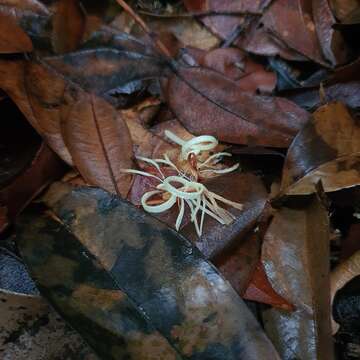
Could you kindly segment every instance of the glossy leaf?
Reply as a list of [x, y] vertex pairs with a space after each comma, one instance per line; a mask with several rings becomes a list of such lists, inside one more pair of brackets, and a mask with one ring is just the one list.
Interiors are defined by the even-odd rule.
[[101, 187], [122, 197], [126, 197], [129, 191], [131, 184], [131, 175], [124, 173], [120, 170], [133, 168], [132, 153], [132, 143], [127, 126], [118, 113], [115, 108], [104, 100], [93, 96], [84, 95], [80, 100], [71, 107], [63, 125], [63, 130], [65, 142], [80, 173], [88, 183]]
[[327, 212], [315, 196], [308, 205], [301, 209], [281, 208], [275, 216], [265, 236], [262, 251], [262, 261], [271, 284], [277, 293], [293, 304], [296, 308], [296, 312], [286, 312], [275, 309], [266, 310], [264, 316], [266, 330], [280, 354], [282, 359], [334, 359], [330, 320], [330, 293], [329, 250], [330, 246], [329, 235], [329, 225]]
[[85, 15], [78, 0], [60, 0], [57, 4], [55, 15], [53, 17], [53, 26], [52, 39], [53, 47], [56, 53], [63, 53], [73, 51], [77, 49], [81, 43], [84, 34], [86, 21]]
[[259, 326], [234, 291], [219, 275], [215, 268], [205, 261], [191, 244], [165, 225], [118, 198], [98, 189], [86, 188], [70, 191], [58, 188], [53, 197], [47, 199], [48, 204], [52, 204], [58, 220], [43, 216], [34, 221], [31, 217], [23, 218], [23, 230], [18, 243], [25, 260], [37, 280], [41, 291], [96, 350], [105, 358], [116, 359], [127, 354], [129, 358], [139, 359], [152, 357], [171, 359], [183, 358], [196, 359], [237, 359], [240, 352], [246, 359], [257, 359], [278, 358]]
[[243, 91], [232, 81], [211, 70], [194, 67], [190, 68], [179, 68], [176, 73], [169, 81], [166, 92], [169, 105], [177, 117], [190, 132], [197, 135], [208, 134], [216, 136], [219, 140], [231, 143], [240, 144], [263, 145], [277, 147], [287, 147], [296, 133], [307, 122], [308, 114], [294, 104], [284, 99], [274, 97], [256, 96]]
[[0, 13], [0, 54], [20, 53], [25, 52], [31, 52], [33, 48], [32, 43], [30, 39], [26, 33], [18, 26], [14, 19]]
[[357, 120], [351, 116], [348, 110], [343, 104], [336, 102], [325, 105], [317, 110], [313, 115], [314, 119], [301, 130], [290, 147], [285, 161], [281, 186], [281, 193], [292, 195], [313, 193], [315, 184], [321, 179], [325, 191], [334, 191], [360, 184], [359, 166], [360, 160], [360, 128]]

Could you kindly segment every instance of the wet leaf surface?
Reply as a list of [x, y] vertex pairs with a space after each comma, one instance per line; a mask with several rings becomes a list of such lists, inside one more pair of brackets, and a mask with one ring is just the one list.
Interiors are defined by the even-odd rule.
[[269, 279], [275, 291], [296, 306], [296, 312], [288, 312], [275, 309], [269, 309], [264, 312], [265, 329], [279, 352], [282, 359], [292, 359], [296, 358], [305, 359], [311, 358], [334, 359], [330, 320], [330, 302], [329, 243], [328, 220], [327, 212], [317, 198], [313, 197], [309, 204], [303, 208], [298, 209], [282, 208], [275, 216], [265, 236], [262, 251], [262, 261]]
[[188, 68], [179, 68], [176, 73], [169, 81], [167, 92], [169, 106], [173, 110], [177, 117], [190, 132], [197, 135], [204, 134], [214, 135], [220, 140], [231, 143], [240, 144], [273, 146], [274, 147], [287, 147], [296, 133], [308, 121], [308, 114], [294, 104], [284, 99], [269, 97], [256, 96], [242, 91], [236, 83], [210, 70], [192, 67]]
[[[135, 352], [143, 351], [141, 356], [159, 354], [168, 359], [189, 358], [237, 359], [240, 352], [242, 357], [249, 359], [278, 358], [259, 326], [234, 291], [219, 275], [215, 268], [205, 261], [194, 247], [176, 232], [127, 203], [99, 189], [84, 188], [71, 191], [58, 189], [56, 197], [48, 198], [47, 203], [53, 205], [57, 221], [46, 215], [39, 217], [23, 216], [22, 225], [23, 230], [18, 242], [22, 254], [33, 275], [37, 280], [40, 290], [99, 353], [108, 358], [116, 358], [126, 353], [136, 359]], [[155, 349], [147, 346], [149, 337], [158, 339]], [[100, 330], [102, 334], [102, 341], [97, 337]], [[48, 276], [56, 271], [57, 277]], [[117, 346], [120, 340], [125, 346]], [[137, 345], [134, 349], [134, 335]]]
[[306, 194], [313, 193], [315, 188], [314, 186], [320, 179], [326, 191], [334, 191], [354, 186], [359, 184], [359, 167], [360, 131], [358, 120], [352, 117], [349, 111], [343, 104], [336, 102], [325, 105], [317, 110], [313, 115], [313, 119], [297, 136], [288, 151], [284, 166], [281, 188], [282, 193], [291, 194]]

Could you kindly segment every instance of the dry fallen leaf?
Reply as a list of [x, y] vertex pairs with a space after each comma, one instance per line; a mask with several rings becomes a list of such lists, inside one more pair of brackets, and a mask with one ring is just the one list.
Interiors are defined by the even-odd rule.
[[129, 191], [131, 184], [131, 175], [122, 173], [121, 169], [128, 169], [133, 167], [133, 162], [132, 143], [127, 126], [114, 107], [102, 99], [92, 95], [84, 95], [80, 100], [71, 107], [67, 116], [62, 126], [64, 135], [64, 139], [75, 164], [81, 174], [88, 183], [101, 187], [122, 197], [126, 197]]
[[360, 184], [360, 174], [359, 170], [360, 158], [360, 129], [358, 120], [352, 117], [348, 109], [343, 104], [336, 102], [325, 105], [317, 110], [313, 115], [313, 121], [309, 122], [300, 132], [296, 137], [290, 147], [285, 161], [281, 186], [281, 194], [296, 195], [303, 194], [307, 194], [315, 192], [315, 185], [321, 180], [325, 191], [334, 191]]
[[191, 68], [178, 68], [175, 74], [170, 78], [166, 91], [168, 104], [182, 124], [192, 133], [196, 135], [207, 134], [212, 135], [223, 141], [236, 144], [259, 145], [278, 147], [287, 147], [297, 132], [308, 121], [308, 114], [294, 104], [282, 98], [259, 96], [255, 96], [240, 89], [236, 83], [211, 70], [195, 67]]

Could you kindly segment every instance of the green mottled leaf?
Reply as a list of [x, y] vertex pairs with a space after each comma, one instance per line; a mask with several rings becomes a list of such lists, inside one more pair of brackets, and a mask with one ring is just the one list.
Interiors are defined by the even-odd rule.
[[56, 216], [44, 212], [42, 217], [22, 216], [18, 245], [26, 263], [43, 294], [78, 332], [85, 338], [100, 355], [107, 359], [230, 359], [278, 359], [276, 352], [249, 311], [236, 293], [211, 264], [207, 262], [193, 245], [173, 230], [130, 204], [99, 189], [93, 188], [79, 188], [72, 190], [65, 185], [58, 185], [58, 189], [46, 201], [52, 208]]

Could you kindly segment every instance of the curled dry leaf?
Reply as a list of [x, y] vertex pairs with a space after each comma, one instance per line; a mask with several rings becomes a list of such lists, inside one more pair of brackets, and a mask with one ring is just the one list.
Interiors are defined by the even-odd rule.
[[71, 107], [67, 117], [64, 119], [63, 130], [65, 142], [72, 156], [75, 165], [78, 169], [80, 173], [88, 183], [101, 187], [111, 192], [123, 197], [127, 197], [131, 184], [131, 175], [122, 173], [121, 170], [133, 167], [133, 160], [132, 143], [129, 131], [126, 125], [114, 107], [102, 99], [91, 95], [84, 95], [80, 100]]
[[331, 64], [333, 66], [346, 62], [347, 58], [347, 50], [345, 46], [344, 40], [340, 32], [332, 28], [336, 22], [328, 1], [329, 0], [312, 0], [312, 6], [313, 16], [317, 34], [321, 47], [323, 53], [325, 57]]
[[176, 73], [170, 79], [166, 90], [166, 94], [169, 105], [183, 125], [192, 133], [197, 135], [206, 134], [213, 135], [222, 141], [238, 144], [260, 145], [278, 147], [287, 147], [296, 133], [308, 121], [308, 113], [298, 107], [294, 104], [284, 99], [274, 97], [256, 96], [242, 91], [236, 83], [211, 70], [195, 67], [191, 68], [177, 68]]
[[81, 43], [84, 34], [86, 21], [85, 15], [78, 0], [58, 0], [56, 11], [52, 21], [52, 42], [55, 53], [63, 53], [73, 51], [77, 49]]
[[262, 261], [269, 279], [276, 292], [294, 305], [297, 311], [289, 313], [275, 309], [266, 310], [264, 314], [266, 331], [283, 359], [334, 359], [333, 343], [331, 335], [330, 310], [329, 235], [329, 224], [327, 212], [315, 195], [308, 204], [302, 209], [281, 208], [275, 216], [266, 233], [262, 249]]
[[321, 179], [325, 191], [334, 191], [360, 184], [360, 174], [359, 170], [360, 162], [360, 129], [358, 120], [352, 117], [345, 105], [337, 102], [325, 105], [317, 110], [313, 115], [313, 121], [309, 122], [300, 132], [296, 137], [290, 147], [286, 158], [282, 177], [281, 190], [281, 194], [296, 195], [303, 194], [307, 194], [315, 192], [315, 185]]
[[341, 22], [345, 22], [346, 23], [352, 13], [356, 12], [359, 8], [359, 4], [358, 0], [329, 0], [333, 11], [334, 11], [335, 15]]
[[[23, 217], [18, 245], [42, 292], [101, 356], [110, 359], [117, 359], [123, 355], [136, 359], [151, 355], [155, 358], [182, 359], [193, 357], [220, 359], [238, 358], [239, 350], [246, 359], [279, 359], [276, 353], [249, 311], [231, 287], [188, 241], [162, 223], [117, 197], [98, 189], [86, 188], [71, 190], [59, 187], [47, 201], [54, 211], [57, 222], [45, 214], [34, 219], [29, 215]], [[128, 345], [123, 347], [118, 346], [119, 342]]]
[[[343, 287], [351, 280], [356, 277], [360, 275], [360, 251], [358, 251], [351, 256], [351, 257], [347, 259], [335, 268], [331, 273], [331, 304], [332, 304], [337, 291]], [[332, 328], [334, 334], [338, 330], [339, 326], [333, 319], [332, 321]]]
[[31, 40], [29, 37], [16, 22], [12, 17], [0, 13], [0, 54], [6, 54], [28, 52], [32, 52], [33, 48]]

